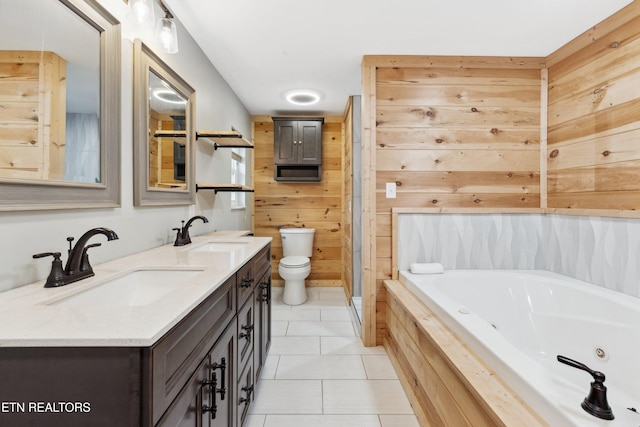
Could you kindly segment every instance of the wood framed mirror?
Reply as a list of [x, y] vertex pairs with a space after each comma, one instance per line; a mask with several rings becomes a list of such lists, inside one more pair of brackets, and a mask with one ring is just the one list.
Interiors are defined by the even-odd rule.
[[120, 207], [121, 71], [121, 24], [95, 0], [0, 0], [0, 93], [1, 114], [0, 119], [0, 210], [5, 211]]
[[134, 41], [134, 205], [139, 206], [170, 205], [186, 205], [195, 203], [194, 149], [195, 133], [193, 124], [195, 115], [195, 90], [190, 86], [140, 40]]

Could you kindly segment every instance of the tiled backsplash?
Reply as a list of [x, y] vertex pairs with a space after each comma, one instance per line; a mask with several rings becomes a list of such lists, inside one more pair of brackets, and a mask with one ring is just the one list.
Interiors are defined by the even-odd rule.
[[531, 214], [400, 214], [398, 224], [398, 265], [400, 270], [407, 270], [411, 262], [441, 262], [446, 269], [543, 269], [579, 279], [640, 298], [640, 220], [619, 218]]

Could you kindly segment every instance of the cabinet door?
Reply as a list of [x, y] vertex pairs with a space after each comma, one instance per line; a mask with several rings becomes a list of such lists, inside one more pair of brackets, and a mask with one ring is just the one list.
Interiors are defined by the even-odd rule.
[[271, 269], [269, 268], [264, 273], [259, 280], [254, 292], [255, 329], [254, 358], [255, 384], [257, 383], [261, 374], [271, 342]]
[[210, 411], [210, 426], [215, 427], [226, 427], [234, 425], [237, 415], [235, 402], [236, 370], [235, 356], [237, 351], [236, 342], [236, 323], [234, 320], [229, 326], [226, 332], [215, 345], [210, 354], [210, 371], [211, 375], [210, 380], [215, 380], [215, 393], [212, 387], [209, 387], [210, 402], [216, 412]]
[[322, 150], [321, 131], [322, 125], [322, 121], [298, 121], [298, 143], [296, 144], [297, 150], [297, 158], [298, 164], [313, 165], [321, 165]]
[[235, 387], [236, 383], [235, 362], [235, 332], [236, 326], [234, 321], [228, 327], [202, 362], [156, 426], [161, 427], [226, 427], [234, 425], [237, 410], [234, 401], [236, 393]]
[[201, 363], [182, 391], [176, 398], [167, 411], [156, 425], [156, 427], [199, 427], [208, 426], [208, 414], [203, 413], [203, 407], [210, 405], [209, 400], [204, 391], [205, 383], [209, 376], [209, 366], [210, 362], [208, 356]]
[[253, 360], [249, 360], [243, 371], [238, 378], [237, 399], [238, 422], [237, 427], [240, 427], [244, 425], [246, 418], [249, 413], [250, 406], [254, 398], [255, 385], [254, 380]]
[[274, 162], [278, 165], [293, 165], [298, 164], [298, 154], [297, 150], [298, 146], [298, 125], [297, 121], [289, 120], [274, 120]]

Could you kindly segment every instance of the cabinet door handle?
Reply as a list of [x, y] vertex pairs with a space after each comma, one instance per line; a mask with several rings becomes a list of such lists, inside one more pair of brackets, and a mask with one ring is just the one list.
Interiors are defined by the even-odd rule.
[[213, 364], [211, 368], [213, 370], [220, 369], [221, 373], [221, 388], [215, 390], [215, 392], [220, 394], [221, 398], [221, 400], [225, 400], [226, 388], [225, 384], [226, 374], [226, 359], [222, 358], [220, 364], [216, 363]]
[[[207, 412], [211, 412], [211, 419], [215, 419], [217, 411], [216, 396], [217, 379], [215, 373], [211, 372], [209, 380], [204, 380], [201, 386], [202, 388], [209, 387], [212, 401], [212, 405], [208, 406], [201, 402], [202, 410], [203, 414]], [[204, 393], [201, 393], [201, 399], [205, 398], [204, 397]]]
[[248, 405], [251, 401], [251, 397], [254, 388], [252, 384], [251, 386], [243, 387], [240, 389], [246, 393], [246, 398], [240, 398], [239, 403], [239, 404], [243, 404]]
[[240, 285], [243, 288], [248, 288], [252, 286], [254, 279], [252, 278], [243, 278]]
[[[210, 380], [204, 380], [201, 386], [202, 388], [209, 387], [212, 401], [212, 406], [207, 406], [202, 403], [202, 413], [211, 412], [211, 419], [215, 419], [217, 412], [217, 399], [216, 394], [221, 394], [221, 400], [225, 400], [226, 388], [225, 384], [226, 382], [226, 359], [222, 358], [220, 364], [214, 362], [211, 366]], [[215, 370], [220, 368], [221, 374], [221, 388], [217, 388], [217, 376]]]

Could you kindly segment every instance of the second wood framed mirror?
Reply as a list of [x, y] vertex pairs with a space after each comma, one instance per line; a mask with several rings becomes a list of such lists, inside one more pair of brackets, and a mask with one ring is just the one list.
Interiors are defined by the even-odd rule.
[[195, 115], [195, 90], [190, 86], [140, 40], [135, 40], [134, 45], [134, 202], [135, 206], [173, 205], [186, 205], [195, 203], [194, 149], [195, 133], [193, 124]]

